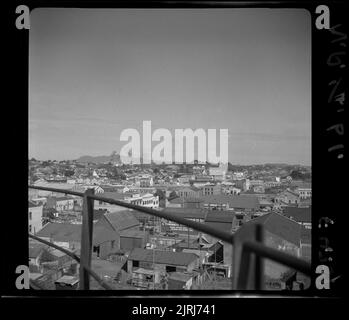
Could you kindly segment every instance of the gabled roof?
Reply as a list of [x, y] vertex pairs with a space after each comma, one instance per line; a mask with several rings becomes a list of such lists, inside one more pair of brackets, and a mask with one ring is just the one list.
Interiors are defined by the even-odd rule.
[[298, 222], [311, 223], [311, 207], [292, 207], [288, 206], [284, 208], [283, 214], [289, 218]]
[[285, 240], [298, 246], [300, 246], [301, 232], [302, 226], [298, 223], [284, 216], [274, 212], [272, 212], [256, 218], [249, 221], [244, 224], [243, 227], [252, 224], [259, 223], [264, 226], [265, 230]]
[[117, 211], [109, 213], [105, 213], [105, 215], [104, 216], [116, 231], [121, 231], [135, 226], [139, 226], [140, 222], [138, 221], [130, 210], [123, 210], [121, 211]]
[[[81, 242], [81, 224], [61, 223], [54, 223], [50, 222], [43, 227], [37, 234], [37, 237], [50, 238], [58, 242]], [[93, 225], [93, 244], [98, 245], [104, 242], [109, 241], [115, 240], [118, 236], [114, 232], [101, 225]]]
[[65, 223], [60, 223], [50, 222], [44, 226], [37, 234], [38, 237], [52, 238], [55, 241], [69, 242], [74, 241], [78, 242], [81, 241], [81, 225], [77, 224]]
[[136, 248], [133, 249], [128, 258], [129, 260], [133, 260], [153, 263], [171, 265], [184, 266], [188, 265], [197, 259], [196, 255], [192, 253], [175, 252], [169, 251], [152, 250]]

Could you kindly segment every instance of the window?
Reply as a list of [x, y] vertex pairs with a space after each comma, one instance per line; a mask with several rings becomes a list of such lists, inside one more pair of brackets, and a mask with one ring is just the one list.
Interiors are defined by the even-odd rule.
[[176, 267], [172, 266], [166, 266], [166, 272], [169, 272], [167, 273], [172, 272], [176, 272]]
[[100, 247], [101, 246], [93, 246], [93, 252], [97, 254], [97, 257], [99, 257]]
[[29, 212], [29, 220], [32, 220], [32, 212]]

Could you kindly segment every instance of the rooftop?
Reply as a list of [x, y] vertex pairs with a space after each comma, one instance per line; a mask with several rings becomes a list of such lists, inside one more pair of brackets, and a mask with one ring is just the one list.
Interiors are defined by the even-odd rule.
[[[38, 237], [47, 238], [53, 239], [53, 241], [62, 242], [81, 242], [81, 224], [62, 223], [58, 223], [48, 222], [37, 234]], [[103, 226], [99, 225], [93, 225], [93, 244], [96, 245], [109, 241], [115, 240], [116, 234], [112, 231]]]
[[255, 218], [247, 222], [242, 226], [258, 223], [262, 224], [264, 226], [265, 230], [285, 240], [298, 246], [300, 245], [301, 233], [302, 226], [296, 222], [284, 216], [274, 212]]
[[139, 226], [140, 222], [138, 221], [130, 210], [123, 210], [119, 211], [105, 213], [105, 215], [104, 216], [116, 231], [121, 231], [135, 226]]
[[197, 259], [196, 255], [192, 253], [174, 252], [169, 251], [151, 250], [146, 249], [134, 248], [127, 259], [132, 260], [154, 263], [171, 265], [186, 266], [188, 265]]
[[283, 214], [287, 217], [298, 222], [309, 223], [311, 223], [311, 207], [289, 207], [289, 206], [284, 208]]

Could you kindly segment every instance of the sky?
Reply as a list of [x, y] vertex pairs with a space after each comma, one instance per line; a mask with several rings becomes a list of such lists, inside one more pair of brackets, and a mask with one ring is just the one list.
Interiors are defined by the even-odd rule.
[[125, 143], [119, 140], [123, 129], [136, 128], [142, 134], [142, 121], [151, 120], [152, 129], [165, 128], [174, 133], [174, 129], [222, 129], [229, 129], [229, 161], [234, 164], [284, 163], [311, 165], [311, 20], [309, 12], [302, 9], [269, 9], [265, 8], [231, 9], [78, 9], [38, 8], [31, 12], [31, 25], [29, 35], [29, 158], [59, 160], [75, 159], [83, 155], [110, 155], [115, 149], [118, 153]]

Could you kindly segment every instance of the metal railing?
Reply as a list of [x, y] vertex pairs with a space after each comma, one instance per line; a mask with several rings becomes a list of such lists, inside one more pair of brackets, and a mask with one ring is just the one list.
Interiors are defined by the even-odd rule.
[[29, 237], [55, 248], [65, 253], [80, 263], [79, 278], [79, 290], [90, 290], [90, 276], [92, 276], [101, 286], [107, 290], [114, 290], [91, 269], [92, 242], [93, 228], [94, 201], [95, 200], [135, 210], [184, 225], [188, 227], [207, 234], [225, 242], [234, 248], [232, 258], [233, 281], [232, 290], [243, 290], [247, 289], [258, 290], [263, 290], [264, 286], [264, 259], [268, 259], [290, 267], [306, 275], [311, 275], [311, 264], [303, 260], [296, 257], [266, 246], [263, 243], [263, 226], [259, 224], [252, 224], [239, 233], [239, 236], [222, 231], [204, 224], [183, 218], [169, 212], [158, 211], [153, 209], [94, 194], [94, 189], [87, 189], [84, 193], [75, 191], [29, 185], [28, 187], [32, 189], [41, 190], [77, 196], [83, 198], [82, 217], [81, 249], [79, 257], [70, 251], [29, 233]]

